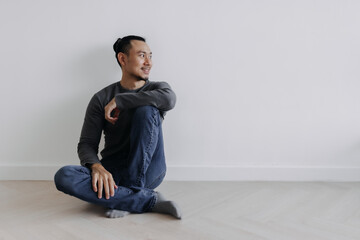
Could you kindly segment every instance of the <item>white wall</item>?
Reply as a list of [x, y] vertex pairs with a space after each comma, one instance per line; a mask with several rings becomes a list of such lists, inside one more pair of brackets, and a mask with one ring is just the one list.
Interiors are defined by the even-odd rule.
[[145, 36], [154, 54], [154, 66], [150, 80], [170, 82], [179, 99], [176, 108], [168, 114], [164, 123], [165, 144], [169, 171], [167, 180], [327, 180], [360, 181], [360, 67], [360, 1], [329, 0], [213, 1], [206, 0], [160, 1], [102, 1], [92, 0], [72, 1], [18, 0], [14, 1], [0, 1], [0, 18], [1, 40], [0, 48], [1, 80], [0, 104], [1, 110], [0, 179], [51, 179], [55, 170], [62, 165], [79, 163], [76, 152], [76, 148], [87, 103], [93, 94], [105, 86], [120, 79], [121, 75], [111, 47], [117, 37], [132, 34]]

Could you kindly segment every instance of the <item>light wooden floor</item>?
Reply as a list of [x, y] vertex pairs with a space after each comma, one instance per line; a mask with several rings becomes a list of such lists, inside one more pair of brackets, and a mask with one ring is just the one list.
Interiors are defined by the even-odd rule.
[[153, 239], [162, 240], [183, 239], [227, 240], [238, 239], [307, 240], [330, 240], [360, 239], [360, 183], [296, 183], [274, 182], [164, 182], [159, 189], [169, 199], [176, 200], [183, 210], [183, 220], [179, 221], [167, 216], [152, 213], [144, 214], [133, 214], [121, 219], [109, 219], [104, 217], [104, 209], [81, 201], [57, 191], [52, 181], [0, 181], [0, 239], [100, 239], [124, 239], [128, 240], [139, 239]]

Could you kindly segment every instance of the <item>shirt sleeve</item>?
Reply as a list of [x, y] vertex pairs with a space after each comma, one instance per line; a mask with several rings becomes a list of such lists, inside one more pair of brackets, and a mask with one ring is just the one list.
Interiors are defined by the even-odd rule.
[[80, 159], [81, 166], [85, 166], [88, 164], [100, 163], [98, 155], [99, 144], [104, 123], [104, 111], [99, 99], [95, 94], [90, 101], [86, 111], [85, 117], [77, 150], [78, 150], [78, 155]]
[[154, 82], [153, 89], [144, 91], [127, 93], [120, 93], [115, 95], [115, 99], [117, 108], [121, 110], [135, 108], [141, 106], [153, 106], [157, 108], [163, 112], [168, 111], [174, 108], [176, 101], [176, 96], [174, 92], [171, 88], [169, 84], [165, 82]]

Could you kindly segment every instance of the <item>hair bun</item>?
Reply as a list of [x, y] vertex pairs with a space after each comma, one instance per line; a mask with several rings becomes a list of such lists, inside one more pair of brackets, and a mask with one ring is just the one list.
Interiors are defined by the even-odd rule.
[[121, 42], [122, 38], [118, 38], [116, 42], [114, 43], [113, 48], [113, 49], [116, 53], [118, 49], [118, 44]]

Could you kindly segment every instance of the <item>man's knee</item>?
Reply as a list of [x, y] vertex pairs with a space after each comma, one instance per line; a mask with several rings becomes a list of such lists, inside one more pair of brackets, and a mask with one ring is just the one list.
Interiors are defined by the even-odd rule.
[[54, 177], [54, 181], [57, 189], [60, 191], [64, 192], [68, 192], [70, 187], [71, 187], [73, 178], [72, 176], [77, 173], [76, 172], [75, 167], [79, 167], [77, 166], [73, 166], [69, 165], [71, 166], [65, 166], [59, 169], [56, 173]]
[[155, 123], [158, 124], [160, 123], [160, 114], [159, 110], [155, 107], [151, 106], [143, 106], [136, 108], [136, 109], [134, 113], [134, 119], [135, 121], [139, 120], [141, 122], [146, 120], [150, 120]]
[[144, 117], [148, 117], [159, 113], [159, 111], [156, 107], [150, 106], [139, 106], [141, 107], [137, 107], [135, 111], [135, 115], [139, 115]]

